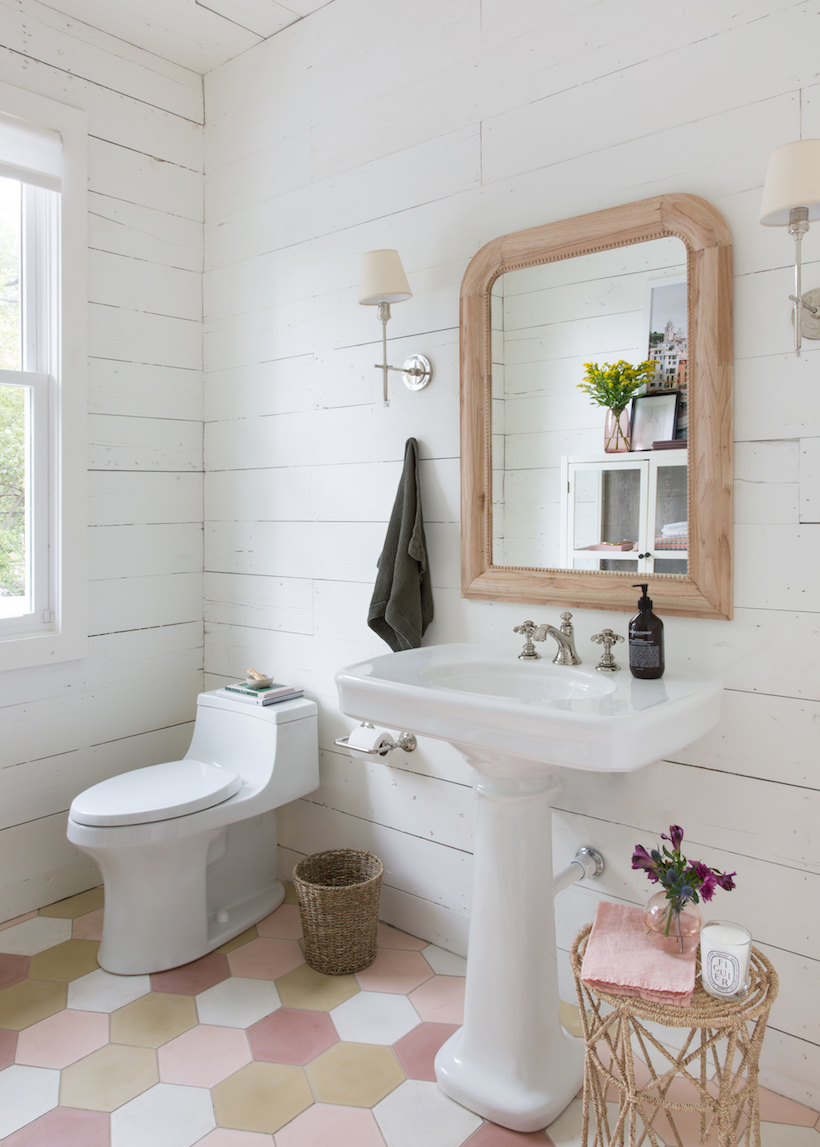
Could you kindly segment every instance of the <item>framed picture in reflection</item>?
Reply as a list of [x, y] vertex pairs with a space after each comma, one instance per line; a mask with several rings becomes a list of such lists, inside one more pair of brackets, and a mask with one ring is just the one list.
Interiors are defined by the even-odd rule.
[[668, 441], [675, 438], [676, 432], [678, 407], [680, 396], [679, 391], [666, 391], [659, 393], [652, 393], [636, 396], [632, 401], [631, 451], [652, 450], [654, 441]]

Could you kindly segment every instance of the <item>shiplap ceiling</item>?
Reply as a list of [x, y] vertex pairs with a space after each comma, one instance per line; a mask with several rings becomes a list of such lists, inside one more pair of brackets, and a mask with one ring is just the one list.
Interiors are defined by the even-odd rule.
[[251, 0], [46, 0], [49, 7], [199, 73], [205, 73], [324, 6], [332, 0]]

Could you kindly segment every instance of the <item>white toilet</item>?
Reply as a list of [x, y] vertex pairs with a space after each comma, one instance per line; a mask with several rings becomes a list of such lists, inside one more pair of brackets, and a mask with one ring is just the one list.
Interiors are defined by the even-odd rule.
[[277, 878], [276, 808], [318, 788], [317, 705], [303, 698], [267, 706], [231, 699], [219, 690], [199, 694], [193, 738], [185, 759], [142, 768], [108, 779], [82, 792], [70, 805], [67, 838], [99, 864], [105, 884], [104, 928], [98, 959], [103, 968], [118, 975], [151, 973], [184, 964], [209, 952], [262, 919], [282, 902], [285, 890]]

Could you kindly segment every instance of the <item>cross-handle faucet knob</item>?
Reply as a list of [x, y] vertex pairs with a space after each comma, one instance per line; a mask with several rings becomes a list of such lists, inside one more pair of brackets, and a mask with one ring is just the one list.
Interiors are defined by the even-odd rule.
[[533, 642], [533, 635], [536, 630], [536, 626], [531, 620], [527, 620], [521, 625], [514, 627], [513, 632], [525, 635], [526, 639], [525, 647], [519, 655], [519, 659], [530, 660], [540, 659], [540, 655], [535, 649]]
[[619, 671], [620, 667], [616, 662], [611, 650], [613, 645], [624, 641], [624, 637], [616, 634], [609, 628], [605, 628], [598, 634], [592, 636], [591, 640], [596, 643], [604, 645], [604, 650], [600, 662], [596, 667], [597, 670], [603, 672], [612, 672]]

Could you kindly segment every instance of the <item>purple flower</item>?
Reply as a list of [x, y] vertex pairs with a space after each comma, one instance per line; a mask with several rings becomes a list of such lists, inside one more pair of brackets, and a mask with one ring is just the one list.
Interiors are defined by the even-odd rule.
[[700, 894], [704, 901], [708, 902], [713, 898], [714, 892], [717, 886], [717, 878], [714, 872], [702, 862], [698, 862], [690, 866], [689, 872], [700, 882]]
[[669, 832], [669, 837], [665, 834], [661, 834], [661, 839], [668, 840], [672, 845], [672, 849], [676, 852], [680, 850], [680, 845], [684, 835], [683, 829], [679, 826], [675, 825], [670, 825]]
[[715, 874], [716, 883], [725, 891], [732, 891], [736, 886], [732, 878], [737, 875], [735, 871], [731, 873]]
[[642, 845], [636, 845], [634, 853], [632, 857], [632, 868], [638, 870], [644, 870], [651, 881], [657, 882], [658, 878], [655, 872], [655, 861], [652, 857]]

